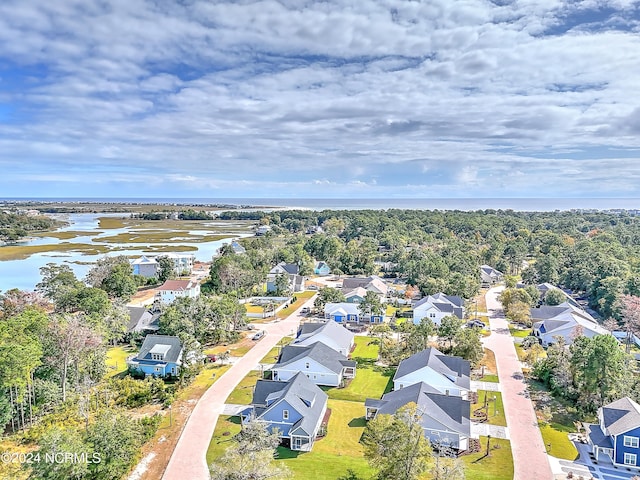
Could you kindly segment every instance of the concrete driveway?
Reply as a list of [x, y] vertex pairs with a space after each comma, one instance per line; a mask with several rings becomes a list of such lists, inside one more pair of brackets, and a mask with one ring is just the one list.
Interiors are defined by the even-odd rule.
[[300, 313], [303, 307], [311, 307], [315, 299], [315, 295], [284, 320], [260, 325], [261, 329], [266, 330], [266, 335], [246, 354], [241, 358], [205, 392], [198, 402], [186, 424], [165, 471], [162, 480], [209, 480], [208, 466], [206, 462], [206, 453], [216, 425], [219, 415], [223, 414], [225, 406], [225, 400], [242, 379], [251, 371], [256, 368], [262, 358], [285, 336], [290, 335], [297, 330], [301, 317]]

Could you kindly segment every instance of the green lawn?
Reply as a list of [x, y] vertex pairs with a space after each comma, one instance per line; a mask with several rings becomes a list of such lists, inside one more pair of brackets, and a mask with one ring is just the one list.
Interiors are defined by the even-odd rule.
[[[475, 410], [484, 407], [485, 397], [488, 394], [488, 407], [487, 411], [488, 415], [487, 423], [492, 425], [503, 426], [507, 426], [501, 392], [488, 392], [484, 390], [478, 390], [478, 402], [472, 405], [472, 415]], [[495, 395], [496, 400], [493, 399]]]
[[379, 398], [385, 393], [391, 391], [393, 384], [392, 379], [395, 372], [395, 368], [387, 368], [376, 366], [365, 366], [357, 368], [355, 378], [351, 380], [348, 386], [344, 388], [331, 388], [326, 391], [331, 399], [346, 400], [356, 402], [363, 402], [368, 398]]
[[293, 337], [284, 337], [278, 344], [278, 346], [273, 347], [262, 359], [259, 363], [268, 363], [266, 364], [276, 363], [280, 353], [282, 346], [288, 345], [293, 339]]
[[328, 426], [326, 437], [316, 441], [311, 452], [299, 453], [283, 448], [278, 449], [279, 461], [285, 464], [293, 473], [293, 478], [305, 478], [323, 480], [334, 480], [345, 473], [350, 468], [363, 477], [370, 478], [374, 472], [368, 465], [363, 455], [363, 447], [359, 442], [366, 424], [364, 418], [365, 409], [362, 403], [330, 399], [327, 406], [332, 411]]
[[243, 378], [235, 389], [234, 389], [226, 400], [226, 403], [235, 404], [250, 404], [252, 399], [253, 391], [255, 385], [261, 374], [259, 371], [253, 371]]
[[520, 338], [524, 338], [528, 336], [532, 333], [531, 329], [526, 329], [524, 330], [511, 327], [509, 327], [510, 334], [514, 337]]
[[229, 446], [234, 445], [233, 436], [241, 431], [240, 421], [238, 416], [227, 416], [221, 415], [218, 419], [215, 429], [206, 454], [207, 464], [210, 464], [223, 455], [224, 452]]
[[486, 374], [482, 377], [478, 377], [477, 381], [490, 382], [495, 383], [499, 383], [499, 379], [498, 375], [488, 374]]
[[561, 459], [574, 460], [578, 458], [578, 452], [574, 444], [568, 439], [568, 433], [575, 431], [575, 429], [561, 424], [553, 422], [549, 424], [540, 424], [540, 428], [546, 448], [548, 454]]
[[512, 480], [514, 473], [510, 444], [509, 440], [499, 439], [491, 439], [490, 445], [491, 456], [485, 457], [487, 437], [480, 437], [481, 448], [481, 452], [471, 454], [460, 457], [465, 466], [466, 480]]
[[109, 348], [107, 351], [107, 357], [106, 362], [107, 370], [106, 377], [111, 377], [127, 371], [126, 358], [137, 352], [137, 350], [128, 345], [126, 346], [121, 346]]
[[286, 318], [292, 313], [299, 308], [308, 300], [318, 292], [312, 291], [305, 291], [303, 292], [299, 292], [294, 294], [296, 301], [291, 305], [280, 310], [276, 315], [279, 318]]
[[354, 350], [351, 355], [351, 358], [358, 361], [358, 359], [371, 360], [375, 361], [378, 357], [378, 353], [379, 347], [378, 340], [371, 337], [356, 336], [354, 339], [356, 345]]

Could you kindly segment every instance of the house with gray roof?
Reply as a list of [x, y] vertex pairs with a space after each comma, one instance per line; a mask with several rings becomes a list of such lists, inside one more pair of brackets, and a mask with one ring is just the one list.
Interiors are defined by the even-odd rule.
[[446, 355], [434, 348], [427, 348], [400, 362], [393, 379], [394, 390], [400, 390], [417, 383], [424, 382], [444, 395], [458, 396], [466, 400], [471, 389], [470, 374], [470, 363], [460, 357]]
[[367, 291], [372, 291], [384, 298], [387, 296], [389, 287], [387, 285], [380, 277], [373, 275], [366, 277], [348, 277], [343, 279], [341, 291], [346, 295], [352, 290], [358, 288], [362, 288]]
[[348, 357], [354, 345], [354, 334], [338, 323], [330, 321], [324, 322], [307, 322], [302, 324], [298, 332], [297, 336], [290, 345], [295, 346], [310, 346], [317, 342], [321, 342], [346, 357]]
[[287, 381], [258, 380], [254, 389], [251, 405], [240, 414], [243, 425], [252, 420], [265, 421], [269, 430], [278, 432], [284, 445], [292, 450], [303, 451], [310, 451], [321, 427], [327, 408], [328, 395], [306, 377], [303, 373], [299, 372]]
[[159, 268], [159, 264], [155, 258], [143, 255], [139, 258], [131, 261], [134, 276], [135, 275], [140, 275], [146, 278], [151, 278], [157, 276]]
[[630, 467], [639, 467], [640, 451], [640, 405], [628, 397], [624, 397], [598, 409], [597, 418], [598, 424], [584, 424], [586, 430], [588, 442], [597, 461], [610, 461], [615, 465]]
[[281, 262], [272, 268], [267, 276], [267, 292], [275, 292], [277, 289], [276, 281], [278, 276], [283, 275], [287, 277], [289, 283], [289, 287], [292, 292], [300, 292], [304, 290], [304, 276], [299, 275], [300, 270], [298, 264], [292, 263]]
[[153, 313], [145, 307], [134, 307], [130, 306], [127, 307], [129, 314], [129, 321], [127, 327], [127, 333], [156, 333], [159, 329], [159, 323], [160, 313], [158, 312]]
[[591, 338], [597, 335], [610, 334], [612, 333], [602, 326], [590, 315], [579, 307], [567, 302], [555, 306], [544, 305], [540, 307], [530, 309], [530, 314], [533, 324], [533, 335], [540, 339], [541, 344], [546, 347], [556, 342], [558, 337], [562, 337], [567, 345], [571, 344], [578, 333], [589, 338]]
[[402, 389], [384, 394], [380, 400], [374, 399], [365, 400], [366, 418], [369, 420], [381, 414], [393, 415], [401, 408], [410, 403], [416, 403], [424, 434], [436, 447], [440, 445], [453, 448], [460, 451], [468, 450], [471, 436], [471, 423], [470, 418], [471, 402], [461, 397], [442, 394], [439, 390], [423, 382], [419, 382]]
[[317, 342], [307, 346], [287, 346], [283, 348], [277, 363], [270, 369], [273, 380], [286, 381], [294, 377], [299, 372], [303, 372], [315, 385], [334, 386], [340, 386], [345, 379], [354, 378], [356, 373], [356, 363], [322, 342]]
[[502, 281], [504, 277], [503, 273], [492, 267], [488, 265], [482, 265], [480, 268], [481, 281], [484, 286], [489, 286], [493, 285]]
[[439, 325], [445, 316], [453, 315], [462, 320], [465, 313], [464, 300], [458, 296], [447, 295], [441, 292], [436, 294], [425, 297], [413, 305], [413, 321], [416, 325], [420, 323], [423, 318], [429, 318], [435, 325]]
[[180, 339], [175, 336], [158, 335], [150, 334], [145, 337], [139, 353], [128, 358], [126, 362], [130, 369], [139, 371], [148, 376], [166, 377], [170, 376], [174, 377], [178, 375], [182, 364], [183, 348]]

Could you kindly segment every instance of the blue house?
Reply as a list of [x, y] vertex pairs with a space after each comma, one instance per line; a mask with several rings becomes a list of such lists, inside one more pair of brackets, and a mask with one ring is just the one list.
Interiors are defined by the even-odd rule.
[[343, 302], [338, 303], [325, 303], [324, 314], [325, 319], [333, 320], [339, 323], [350, 322], [356, 323], [360, 321], [360, 313], [358, 304]]
[[324, 276], [331, 274], [331, 270], [327, 263], [323, 261], [318, 261], [314, 269], [314, 273], [317, 275]]
[[255, 419], [266, 422], [269, 430], [273, 431], [277, 430], [284, 445], [292, 450], [310, 451], [321, 427], [327, 408], [327, 394], [307, 378], [303, 373], [299, 372], [288, 381], [258, 380], [255, 387], [251, 405], [240, 414], [243, 425]]
[[635, 467], [639, 465], [638, 461], [640, 457], [640, 405], [628, 397], [624, 397], [598, 409], [598, 424], [585, 424], [588, 442], [597, 461], [601, 459], [599, 455], [604, 454], [609, 457], [602, 460], [611, 460], [614, 465], [630, 467]]
[[165, 377], [178, 375], [182, 364], [182, 357], [183, 349], [179, 338], [175, 336], [156, 335], [150, 334], [145, 337], [140, 351], [138, 354], [127, 359], [127, 364], [130, 369], [140, 371], [149, 376]]

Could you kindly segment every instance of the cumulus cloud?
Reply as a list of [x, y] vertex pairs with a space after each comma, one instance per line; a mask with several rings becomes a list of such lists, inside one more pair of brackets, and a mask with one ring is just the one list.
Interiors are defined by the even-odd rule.
[[8, 0], [0, 4], [0, 165], [12, 172], [0, 179], [4, 195], [47, 194], [53, 177], [74, 185], [77, 196], [118, 194], [200, 196], [328, 196], [465, 196], [583, 196], [638, 195], [638, 142], [640, 101], [634, 93], [640, 71], [639, 2], [631, 0], [522, 0], [506, 2], [476, 0], [416, 2], [397, 0], [303, 2], [264, 0], [249, 2], [181, 2], [66, 0], [44, 4], [35, 0]]

